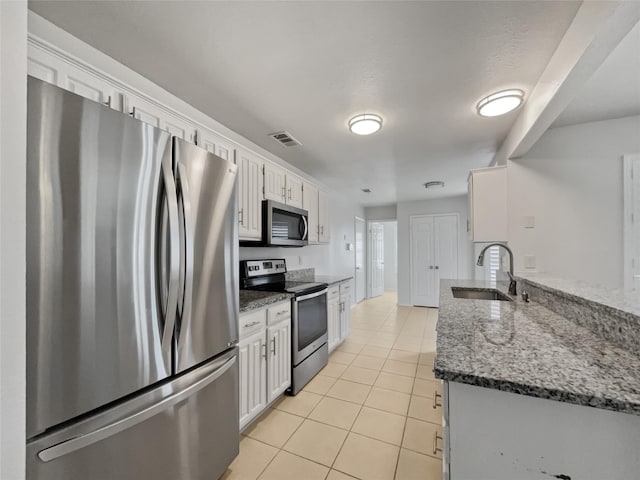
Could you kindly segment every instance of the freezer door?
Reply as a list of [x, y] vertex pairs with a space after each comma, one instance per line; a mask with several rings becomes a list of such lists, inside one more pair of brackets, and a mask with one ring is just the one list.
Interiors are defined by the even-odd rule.
[[[173, 316], [178, 294], [179, 248], [178, 213], [171, 159], [171, 146], [168, 134], [111, 109], [33, 78], [28, 79], [28, 95], [26, 248], [27, 280], [27, 438], [164, 379], [171, 373]], [[174, 241], [159, 242], [157, 233], [163, 216], [175, 231]], [[166, 277], [167, 290], [163, 291], [155, 282], [160, 270]], [[166, 257], [159, 260], [156, 247], [160, 242], [165, 245]]]
[[231, 163], [183, 140], [173, 137], [173, 148], [182, 240], [181, 254], [183, 266], [178, 304], [179, 320], [176, 328], [177, 346], [176, 371], [181, 372], [214, 356], [236, 344], [238, 339], [239, 290], [236, 182], [237, 167]]
[[238, 414], [238, 377], [237, 348], [218, 358], [160, 387], [156, 388], [93, 417], [27, 443], [27, 480], [205, 480], [218, 479], [238, 453], [239, 445]]

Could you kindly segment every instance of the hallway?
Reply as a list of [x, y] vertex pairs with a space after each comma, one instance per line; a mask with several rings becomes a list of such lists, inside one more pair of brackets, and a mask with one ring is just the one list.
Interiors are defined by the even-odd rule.
[[397, 306], [396, 292], [386, 292], [382, 296], [362, 302], [351, 311], [351, 331], [349, 336], [330, 356], [329, 363], [297, 396], [282, 398], [248, 429], [242, 435], [239, 455], [222, 478], [250, 480], [335, 480], [355, 478], [366, 480], [436, 480], [442, 478], [440, 453], [434, 453], [436, 434], [441, 435], [441, 408], [433, 406], [440, 402], [441, 384], [433, 376], [432, 368], [435, 349], [437, 309]]

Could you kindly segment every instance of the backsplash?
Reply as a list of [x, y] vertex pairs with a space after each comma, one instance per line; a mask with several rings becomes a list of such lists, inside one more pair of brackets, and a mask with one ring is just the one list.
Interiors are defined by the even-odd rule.
[[294, 270], [285, 272], [285, 276], [286, 280], [290, 280], [293, 281], [306, 279], [315, 277], [315, 268], [304, 268], [302, 269]]
[[554, 312], [589, 330], [600, 337], [617, 345], [636, 355], [640, 355], [640, 317], [630, 312], [621, 310], [617, 308], [557, 289], [528, 279], [518, 278], [518, 293], [525, 291], [529, 294], [531, 301], [537, 302]]

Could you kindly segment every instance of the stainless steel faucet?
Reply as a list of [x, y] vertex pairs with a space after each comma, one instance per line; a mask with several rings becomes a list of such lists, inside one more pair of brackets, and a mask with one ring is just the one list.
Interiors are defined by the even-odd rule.
[[489, 248], [493, 246], [498, 246], [504, 248], [508, 252], [510, 265], [508, 274], [510, 279], [509, 290], [509, 295], [517, 296], [516, 281], [513, 274], [514, 271], [513, 268], [514, 263], [512, 250], [508, 246], [501, 243], [490, 243], [483, 248], [479, 255], [477, 262], [478, 266], [484, 266], [484, 257], [485, 251]]

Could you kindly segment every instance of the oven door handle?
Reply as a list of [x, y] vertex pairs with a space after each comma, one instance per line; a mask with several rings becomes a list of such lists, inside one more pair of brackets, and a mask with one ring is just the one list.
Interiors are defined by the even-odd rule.
[[321, 291], [310, 294], [297, 297], [293, 298], [295, 302], [299, 302], [305, 300], [314, 298], [322, 295], [327, 293], [328, 292], [328, 288], [326, 288], [322, 290]]

